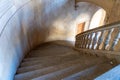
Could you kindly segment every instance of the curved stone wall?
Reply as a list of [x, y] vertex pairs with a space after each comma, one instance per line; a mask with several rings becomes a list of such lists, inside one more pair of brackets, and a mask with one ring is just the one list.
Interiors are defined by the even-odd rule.
[[59, 40], [69, 40], [74, 41], [74, 37], [76, 34], [76, 27], [77, 23], [89, 21], [92, 16], [99, 8], [98, 6], [92, 5], [88, 3], [84, 3], [80, 4], [82, 6], [78, 9], [80, 10], [75, 11], [74, 6], [74, 0], [28, 0], [1, 0], [0, 3], [1, 4], [0, 7], [0, 80], [13, 80], [14, 75], [18, 66], [19, 66], [20, 61], [23, 59], [24, 55], [28, 53], [33, 48], [41, 43], [48, 41]]

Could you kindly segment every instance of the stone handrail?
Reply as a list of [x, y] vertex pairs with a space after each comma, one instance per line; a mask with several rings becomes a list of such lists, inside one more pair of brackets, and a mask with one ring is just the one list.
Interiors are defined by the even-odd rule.
[[90, 30], [89, 30], [77, 35], [76, 37], [76, 41], [75, 46], [77, 50], [84, 51], [86, 53], [90, 53], [100, 55], [107, 55], [107, 57], [112, 58], [116, 58], [119, 62], [118, 58], [120, 54], [120, 21], [118, 22], [106, 25]]

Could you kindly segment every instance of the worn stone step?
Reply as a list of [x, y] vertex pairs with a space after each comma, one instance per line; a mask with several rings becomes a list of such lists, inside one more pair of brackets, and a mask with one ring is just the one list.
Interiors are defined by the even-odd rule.
[[[61, 80], [92, 80], [96, 77], [95, 76], [98, 76], [99, 73], [99, 75], [103, 73], [104, 73], [104, 71], [105, 71], [112, 68], [114, 66], [110, 67], [112, 65], [108, 62], [110, 61], [105, 61], [105, 62], [97, 64], [96, 65], [86, 69], [77, 73], [71, 75]], [[92, 76], [93, 74], [94, 76], [94, 77]], [[103, 69], [104, 69], [104, 70], [103, 70]]]
[[32, 57], [26, 58], [22, 61], [25, 62], [32, 61], [41, 60], [52, 59], [58, 57], [56, 58], [60, 57], [72, 55], [76, 55], [81, 56], [78, 52], [75, 53], [69, 52], [67, 53], [66, 53], [58, 55], [53, 55], [41, 57]]
[[[80, 64], [76, 65], [74, 65], [69, 67], [55, 72], [49, 73], [45, 75], [35, 78], [31, 79], [32, 80], [53, 80], [53, 76], [54, 77], [58, 78], [56, 77], [59, 76], [61, 74], [65, 73], [74, 69], [80, 67]], [[60, 80], [60, 79], [59, 78], [59, 80]]]
[[53, 46], [43, 48], [43, 49], [34, 50], [29, 53], [29, 57], [35, 57], [44, 56], [57, 55], [63, 54], [69, 52], [73, 51], [72, 52], [76, 51], [68, 47], [61, 46], [55, 45], [56, 46], [51, 47]]
[[80, 77], [91, 74], [92, 72], [97, 66], [96, 65], [91, 67], [90, 67], [77, 73], [71, 75], [67, 77], [62, 79], [63, 80], [77, 80], [78, 77]]
[[21, 63], [20, 67], [24, 67], [38, 64], [55, 64], [66, 61], [73, 60], [77, 58], [81, 58], [80, 57], [79, 55], [71, 55], [67, 56], [64, 56], [53, 58], [50, 60], [46, 59], [35, 61], [25, 62]]
[[[100, 59], [96, 59], [94, 60], [88, 60], [90, 61], [85, 60], [78, 64], [79, 65], [74, 65], [73, 67], [69, 67], [55, 72], [49, 73], [45, 75], [32, 79], [33, 80], [60, 80], [65, 77], [72, 74], [82, 70], [91, 66], [95, 65], [97, 62], [98, 64]], [[101, 61], [100, 62], [101, 64]]]
[[[108, 63], [101, 64], [97, 66], [97, 67], [93, 72], [93, 73], [87, 76], [84, 76], [88, 78], [86, 79], [92, 80], [99, 76], [107, 71], [111, 69], [117, 65], [117, 63], [111, 64], [110, 62], [106, 62]], [[84, 77], [83, 76], [83, 78], [84, 78]], [[78, 78], [78, 80], [79, 80], [79, 79]]]
[[48, 73], [49, 73], [62, 69], [75, 65], [80, 63], [81, 61], [79, 58], [78, 60], [74, 60], [66, 63], [66, 62], [62, 64], [52, 66], [44, 67], [46, 68], [41, 67], [43, 68], [39, 68], [36, 70], [34, 70], [27, 72], [19, 74], [18, 73], [15, 77], [15, 80], [29, 80], [33, 78], [38, 77], [42, 75], [44, 75]]
[[[30, 66], [26, 67], [23, 67], [18, 69], [17, 74], [28, 72], [33, 71], [39, 69], [41, 69], [45, 67], [54, 66], [58, 65], [58, 64], [53, 65], [55, 64], [49, 64], [43, 65], [39, 64], [37, 65]], [[64, 64], [68, 64], [66, 63], [71, 64], [72, 64], [76, 62], [76, 61], [80, 62], [80, 59], [74, 59], [76, 60], [72, 60], [70, 61], [64, 62], [60, 64], [59, 65]]]
[[[87, 60], [86, 59], [86, 56], [81, 56], [83, 57], [78, 58], [80, 57], [76, 58], [72, 58], [69, 60], [64, 60], [60, 62], [55, 62], [54, 64], [52, 60], [51, 62], [49, 61], [45, 62], [41, 64], [32, 65], [30, 66], [22, 67], [18, 69], [17, 73], [21, 73], [32, 70], [42, 67], [50, 66], [55, 65], [61, 64], [67, 62], [73, 61], [77, 59], [81, 59], [81, 61]], [[91, 57], [87, 57], [88, 59], [88, 61], [92, 59], [95, 59], [97, 57], [89, 56]]]

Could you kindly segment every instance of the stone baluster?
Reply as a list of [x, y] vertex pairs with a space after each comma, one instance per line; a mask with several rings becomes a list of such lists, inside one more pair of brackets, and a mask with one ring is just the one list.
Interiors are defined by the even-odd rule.
[[85, 42], [86, 38], [86, 35], [84, 35], [83, 44], [83, 48], [85, 48], [85, 46], [86, 40]]
[[80, 42], [79, 39], [81, 38], [80, 35], [77, 35], [75, 45], [77, 48], [81, 48], [78, 46], [80, 46]]
[[102, 43], [104, 30], [102, 30], [100, 36], [99, 36], [96, 49], [98, 50], [101, 43]]
[[83, 44], [84, 36], [82, 34], [81, 38], [81, 42], [80, 45], [81, 43], [81, 48], [83, 48]]
[[85, 48], [88, 48], [89, 36], [90, 34], [85, 35], [87, 36], [86, 39], [86, 43]]
[[97, 32], [93, 33], [95, 34], [93, 40], [92, 44], [92, 48], [93, 50], [97, 41]]
[[111, 34], [109, 33], [111, 33], [111, 29], [107, 30], [105, 30], [104, 33], [104, 38], [102, 43], [101, 44], [101, 49], [104, 50], [105, 50], [106, 45], [109, 43], [109, 38]]
[[91, 33], [89, 37], [88, 44], [88, 49], [91, 49], [91, 46], [93, 33]]
[[119, 36], [120, 28], [118, 27], [116, 28], [114, 28], [113, 32], [112, 32], [110, 40], [108, 45], [107, 50], [109, 50], [113, 51], [114, 49], [115, 44], [116, 46], [116, 42], [118, 42], [119, 38], [118, 40]]
[[[114, 47], [114, 51], [120, 51], [120, 38], [119, 38], [117, 39], [116, 40], [117, 43]], [[119, 34], [120, 36], [120, 33]]]
[[82, 35], [81, 47], [82, 48], [83, 48], [84, 42], [84, 35]]
[[81, 48], [82, 47], [81, 43], [82, 45], [82, 36], [80, 36], [79, 40], [78, 38], [79, 44], [79, 48]]
[[87, 40], [86, 49], [88, 49], [89, 38], [90, 34], [87, 34]]
[[88, 40], [88, 34], [86, 34], [85, 37], [85, 44], [84, 48], [86, 48], [86, 47], [88, 43], [87, 44]]

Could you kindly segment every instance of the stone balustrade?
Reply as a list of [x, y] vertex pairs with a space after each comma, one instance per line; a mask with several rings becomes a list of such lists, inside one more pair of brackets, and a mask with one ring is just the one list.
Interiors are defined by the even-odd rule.
[[75, 46], [77, 50], [82, 51], [85, 53], [89, 53], [97, 55], [107, 56], [109, 58], [113, 58], [118, 59], [116, 60], [120, 62], [119, 58], [120, 54], [120, 22], [115, 22], [117, 23], [110, 24], [103, 26], [90, 30], [89, 30], [77, 35], [76, 37], [76, 41]]

